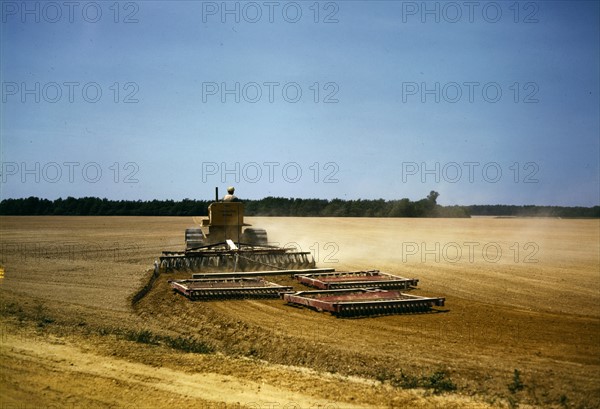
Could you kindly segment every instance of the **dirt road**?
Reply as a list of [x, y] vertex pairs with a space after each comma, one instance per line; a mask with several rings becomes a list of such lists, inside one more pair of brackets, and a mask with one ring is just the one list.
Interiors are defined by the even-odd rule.
[[[223, 403], [227, 406], [251, 406], [266, 407], [276, 402], [280, 406], [321, 407], [337, 407], [333, 400], [319, 399], [259, 382], [209, 372], [189, 373], [164, 367], [157, 367], [99, 355], [89, 350], [85, 351], [60, 338], [44, 339], [34, 336], [27, 338], [6, 333], [3, 342], [3, 372], [9, 380], [15, 372], [28, 379], [20, 384], [11, 383], [12, 388], [4, 388], [4, 402], [11, 401], [15, 403], [31, 402], [31, 397], [40, 394], [36, 389], [40, 384], [45, 385], [43, 395], [60, 397], [61, 406], [86, 407], [113, 405], [121, 407], [166, 407], [186, 402], [195, 407], [203, 407]], [[111, 396], [115, 389], [127, 390], [123, 394]], [[369, 407], [345, 403], [344, 408]], [[42, 399], [39, 404], [47, 403]]]

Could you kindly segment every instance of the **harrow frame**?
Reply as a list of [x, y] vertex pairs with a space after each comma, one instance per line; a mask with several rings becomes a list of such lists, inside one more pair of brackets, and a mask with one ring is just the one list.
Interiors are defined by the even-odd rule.
[[341, 272], [328, 272], [302, 273], [293, 275], [297, 281], [308, 286], [324, 290], [331, 289], [365, 288], [374, 287], [384, 289], [409, 289], [417, 286], [419, 280], [415, 278], [406, 278], [386, 273], [383, 273], [378, 270], [369, 270], [365, 271]]
[[295, 273], [300, 272], [304, 274], [315, 273], [326, 273], [336, 271], [332, 268], [316, 268], [312, 269], [290, 270], [262, 270], [254, 271], [232, 272], [221, 272], [199, 273], [192, 273], [192, 279], [213, 278], [217, 277], [222, 278], [226, 278], [268, 276], [285, 276], [294, 277]]
[[220, 278], [202, 279], [170, 280], [168, 281], [174, 291], [178, 292], [192, 300], [223, 298], [279, 298], [281, 293], [293, 291], [291, 286], [284, 286], [267, 281], [262, 278], [255, 277], [251, 278], [238, 278]]
[[282, 293], [280, 298], [289, 303], [309, 307], [319, 311], [327, 311], [336, 316], [345, 317], [377, 315], [417, 313], [429, 312], [433, 306], [444, 306], [446, 299], [442, 297], [432, 298], [406, 294], [396, 290], [388, 290], [361, 288], [359, 289], [345, 289], [310, 291], [304, 291], [293, 293]]

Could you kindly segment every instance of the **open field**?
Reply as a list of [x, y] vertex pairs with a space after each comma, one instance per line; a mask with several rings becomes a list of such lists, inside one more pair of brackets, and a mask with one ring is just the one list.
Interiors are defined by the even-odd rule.
[[[594, 220], [468, 218], [464, 219], [249, 218], [250, 223], [269, 231], [269, 240], [314, 252], [318, 266], [340, 270], [369, 268], [420, 279], [418, 294], [446, 297], [446, 306], [435, 313], [347, 319], [285, 305], [281, 300], [252, 300], [192, 302], [170, 291], [166, 279], [190, 276], [186, 273], [163, 274], [146, 297], [132, 307], [130, 296], [148, 280], [150, 268], [162, 250], [182, 248], [184, 229], [194, 223], [188, 217], [0, 217], [1, 262], [5, 272], [0, 281], [2, 380], [0, 401], [3, 406], [106, 407], [298, 407], [352, 408], [357, 407], [600, 407], [600, 221]], [[292, 283], [288, 277], [274, 277], [273, 282]]]

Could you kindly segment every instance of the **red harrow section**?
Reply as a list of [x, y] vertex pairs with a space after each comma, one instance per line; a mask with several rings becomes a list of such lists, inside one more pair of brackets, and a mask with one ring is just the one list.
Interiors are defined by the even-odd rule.
[[430, 298], [406, 294], [396, 290], [363, 289], [346, 289], [315, 291], [305, 291], [293, 293], [282, 293], [281, 298], [291, 304], [302, 305], [321, 311], [328, 311], [337, 316], [345, 317], [381, 315], [404, 313], [420, 313], [430, 311], [433, 306], [444, 306], [445, 298]]
[[179, 280], [169, 280], [171, 287], [176, 291], [184, 295], [192, 300], [223, 298], [278, 298], [283, 292], [292, 292], [292, 287], [284, 286], [254, 277], [256, 278], [222, 278]]
[[332, 272], [308, 274], [295, 274], [294, 277], [301, 283], [316, 288], [325, 290], [332, 289], [365, 288], [396, 289], [409, 289], [417, 286], [419, 280], [415, 278], [405, 278], [386, 273], [383, 273], [378, 270], [371, 270], [367, 271], [343, 272]]
[[[419, 280], [415, 278], [405, 278], [381, 272], [377, 270], [346, 272], [337, 272], [333, 269], [313, 268], [301, 270], [286, 270], [196, 273], [192, 279], [178, 280], [168, 280], [173, 290], [192, 300], [227, 299], [238, 298], [281, 298], [290, 305], [297, 305], [312, 308], [318, 311], [328, 311], [337, 317], [360, 317], [380, 315], [420, 313], [431, 311], [433, 307], [445, 306], [445, 298], [432, 298], [403, 293], [399, 290], [410, 290], [417, 286]], [[265, 280], [264, 276], [283, 276], [294, 277], [299, 283], [319, 288], [317, 291], [297, 291], [291, 286], [282, 285]]]

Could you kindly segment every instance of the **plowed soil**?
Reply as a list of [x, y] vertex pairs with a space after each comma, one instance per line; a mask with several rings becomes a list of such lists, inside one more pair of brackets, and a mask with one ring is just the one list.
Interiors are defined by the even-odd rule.
[[[190, 277], [188, 272], [163, 273], [146, 296], [132, 305], [131, 296], [149, 281], [153, 263], [162, 250], [183, 248], [183, 231], [194, 223], [191, 218], [157, 217], [1, 217], [1, 261], [4, 271], [0, 284], [2, 330], [0, 403], [5, 407], [210, 407], [316, 407], [339, 408], [370, 407], [600, 407], [600, 224], [598, 220], [459, 218], [455, 219], [255, 218], [249, 222], [268, 231], [270, 241], [313, 252], [318, 266], [342, 270], [375, 269], [421, 280], [415, 294], [446, 297], [446, 306], [429, 313], [348, 319], [289, 305], [280, 300], [190, 301], [170, 289], [167, 279]], [[303, 289], [289, 277], [277, 276], [269, 280]]]

